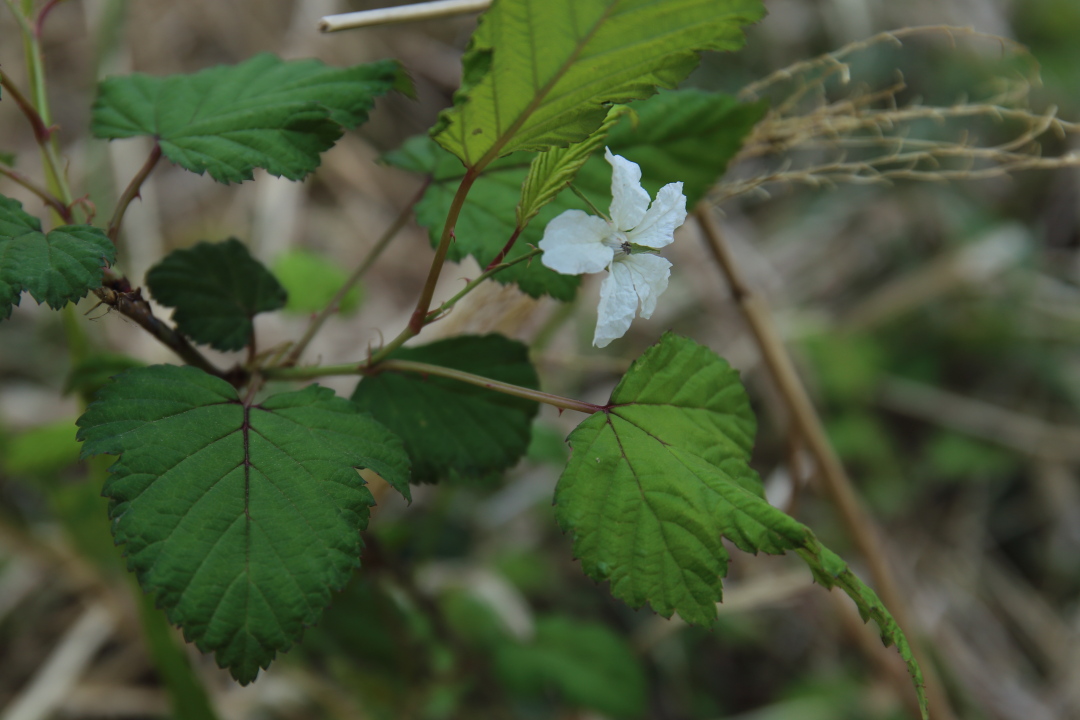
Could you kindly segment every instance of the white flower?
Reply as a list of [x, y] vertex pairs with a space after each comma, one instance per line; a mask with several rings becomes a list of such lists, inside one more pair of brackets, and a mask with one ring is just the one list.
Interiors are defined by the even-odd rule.
[[686, 217], [686, 201], [680, 181], [662, 187], [650, 207], [650, 194], [640, 185], [641, 173], [638, 165], [606, 150], [605, 157], [613, 168], [610, 211], [611, 221], [577, 210], [569, 210], [554, 218], [547, 226], [540, 244], [543, 265], [563, 274], [594, 273], [606, 269], [610, 272], [601, 284], [597, 323], [593, 344], [602, 348], [626, 333], [636, 313], [647, 319], [652, 315], [658, 298], [668, 286], [671, 262], [654, 254], [634, 252], [640, 247], [658, 249], [672, 243], [675, 229], [682, 225]]

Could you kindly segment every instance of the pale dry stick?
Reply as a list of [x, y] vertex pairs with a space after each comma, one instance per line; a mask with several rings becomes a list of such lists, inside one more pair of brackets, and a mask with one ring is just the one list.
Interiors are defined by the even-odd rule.
[[440, 18], [486, 10], [491, 5], [491, 0], [436, 0], [436, 1], [325, 16], [319, 22], [319, 29], [323, 32], [333, 32], [371, 26]]
[[59, 644], [23, 691], [11, 702], [0, 716], [0, 720], [44, 720], [52, 716], [76, 684], [95, 656], [112, 634], [115, 626], [113, 615], [104, 604], [94, 604], [89, 607], [68, 630]]
[[696, 207], [694, 213], [712, 252], [731, 288], [734, 298], [742, 311], [758, 344], [759, 350], [791, 414], [793, 423], [812, 454], [818, 467], [818, 476], [836, 508], [842, 521], [867, 564], [877, 593], [907, 637], [911, 649], [923, 672], [931, 717], [935, 720], [952, 720], [954, 715], [933, 669], [921, 651], [904, 597], [900, 592], [875, 525], [864, 509], [840, 460], [828, 439], [821, 421], [774, 325], [766, 304], [745, 283], [708, 205], [703, 202]]
[[956, 37], [991, 40], [1001, 44], [1003, 52], [1011, 49], [1016, 55], [1030, 58], [1035, 73], [1032, 77], [1037, 77], [1038, 63], [1024, 45], [1007, 38], [977, 31], [970, 27], [960, 27], [944, 25], [910, 27], [879, 33], [863, 40], [852, 42], [835, 51], [813, 58], [798, 62], [777, 71], [756, 82], [749, 84], [738, 93], [738, 100], [746, 101], [758, 98], [764, 90], [781, 82], [789, 81], [818, 69], [825, 68], [830, 75], [840, 73], [842, 85], [850, 81], [850, 68], [842, 59], [852, 54], [882, 43], [889, 43], [898, 47], [902, 46], [904, 38], [937, 34], [945, 34], [955, 48]]

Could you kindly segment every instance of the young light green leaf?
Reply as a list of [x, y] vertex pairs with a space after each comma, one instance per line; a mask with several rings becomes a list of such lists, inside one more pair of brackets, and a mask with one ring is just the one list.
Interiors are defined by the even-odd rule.
[[396, 62], [386, 61], [340, 69], [327, 66], [316, 60], [284, 61], [270, 54], [261, 54], [235, 66], [217, 66], [193, 74], [156, 77], [140, 74], [105, 79], [99, 86], [92, 117], [92, 132], [99, 138], [113, 139], [142, 136], [155, 137], [167, 159], [195, 173], [207, 172], [216, 180], [223, 183], [249, 181], [255, 168], [263, 168], [272, 174], [298, 181], [318, 167], [320, 154], [334, 145], [344, 128], [353, 128], [365, 122], [376, 98], [396, 88], [411, 93], [411, 84]]
[[621, 118], [633, 112], [626, 106], [615, 106], [609, 112], [601, 126], [585, 140], [565, 147], [556, 147], [537, 154], [532, 160], [527, 177], [522, 186], [521, 197], [517, 210], [517, 226], [524, 226], [536, 215], [543, 206], [553, 201], [574, 179], [578, 171], [592, 155], [605, 146], [609, 132]]
[[[362, 379], [351, 399], [401, 437], [412, 461], [414, 482], [435, 482], [443, 478], [485, 476], [512, 466], [523, 456], [528, 446], [532, 420], [538, 409], [537, 402], [514, 397], [448, 378], [384, 371], [377, 375]], [[495, 334], [483, 336], [461, 336], [419, 347], [398, 349], [389, 358], [422, 362], [464, 371], [500, 381], [531, 388], [538, 388], [538, 377], [528, 358], [528, 350], [523, 344]]]
[[554, 616], [537, 619], [535, 636], [530, 643], [503, 642], [495, 654], [495, 670], [502, 683], [512, 692], [529, 697], [543, 696], [554, 689], [571, 705], [592, 709], [612, 718], [642, 717], [646, 708], [646, 679], [640, 663], [626, 640], [603, 625]]
[[573, 535], [574, 551], [588, 575], [599, 581], [609, 580], [612, 594], [636, 608], [648, 603], [664, 617], [676, 612], [689, 623], [708, 623], [716, 617], [715, 603], [720, 601], [729, 558], [720, 539], [726, 538], [744, 552], [780, 554], [793, 549], [810, 565], [816, 579], [829, 587], [838, 586], [854, 598], [864, 615], [876, 619], [886, 644], [896, 643], [921, 693], [921, 676], [902, 632], [874, 594], [837, 557], [823, 548], [809, 529], [764, 500], [759, 476], [747, 465], [756, 423], [737, 372], [708, 349], [669, 333], [636, 361], [612, 393], [609, 409], [588, 417], [569, 437], [573, 452], [555, 491], [556, 515], [561, 527]]
[[113, 531], [145, 591], [154, 592], [169, 618], [204, 652], [212, 651], [239, 682], [246, 684], [281, 651], [287, 650], [307, 626], [317, 621], [333, 590], [340, 589], [357, 566], [372, 497], [355, 468], [371, 468], [398, 489], [408, 488], [408, 460], [399, 440], [382, 425], [328, 389], [312, 386], [246, 406], [229, 383], [191, 367], [153, 366], [128, 371], [106, 386], [78, 422], [83, 458], [103, 454], [118, 455], [102, 493], [109, 498]]
[[8, 318], [14, 306], [18, 305], [21, 293], [27, 290], [39, 304], [44, 302], [55, 309], [82, 298], [92, 289], [101, 285], [104, 267], [115, 259], [115, 247], [100, 229], [87, 225], [68, 225], [43, 234], [38, 220], [24, 211], [18, 201], [0, 195], [0, 320]]
[[[503, 158], [490, 165], [475, 182], [462, 209], [455, 227], [455, 242], [450, 248], [448, 258], [456, 262], [471, 254], [483, 268], [500, 252], [517, 227], [516, 207], [521, 197], [521, 186], [528, 174], [532, 155], [522, 153]], [[465, 172], [459, 161], [425, 136], [410, 138], [400, 149], [384, 156], [384, 161], [396, 167], [429, 175], [432, 179], [423, 198], [416, 208], [417, 222], [428, 229], [432, 244], [436, 246], [455, 193]], [[545, 267], [539, 262], [524, 262], [496, 274], [493, 278], [504, 284], [517, 283], [521, 290], [536, 298], [545, 294], [564, 301], [572, 300], [580, 281], [579, 277], [559, 274]], [[559, 201], [545, 208], [520, 236], [506, 259], [511, 260], [529, 251], [529, 244], [536, 245], [541, 238], [543, 225], [561, 211], [573, 207], [583, 207], [571, 193], [566, 193]]]
[[698, 64], [698, 50], [737, 50], [744, 42], [742, 27], [763, 17], [765, 7], [757, 0], [497, 0], [481, 19], [463, 59], [463, 85], [454, 98], [454, 107], [443, 112], [432, 133], [436, 140], [471, 168], [482, 168], [496, 158], [520, 150], [542, 150], [584, 140], [602, 123], [609, 105], [651, 96], [657, 87], [674, 88]]
[[174, 251], [147, 272], [146, 282], [154, 298], [163, 305], [175, 308], [173, 319], [180, 331], [197, 341], [223, 351], [238, 350], [250, 343], [254, 329], [252, 319], [256, 314], [275, 310], [284, 306], [287, 299], [286, 291], [269, 271], [249, 253], [245, 245], [234, 237], [222, 243], [202, 242], [190, 248]]
[[[761, 119], [768, 108], [765, 101], [745, 104], [728, 95], [690, 89], [662, 93], [633, 105], [636, 117], [632, 123], [629, 117], [616, 124], [606, 140], [613, 153], [622, 155], [638, 164], [642, 172], [642, 185], [653, 195], [665, 184], [681, 180], [688, 207], [695, 205], [722, 176], [729, 162], [740, 149], [746, 136]], [[601, 156], [596, 156], [582, 170], [581, 184], [590, 188], [610, 185], [610, 168]]]
[[[340, 266], [318, 254], [302, 249], [293, 249], [277, 257], [273, 263], [272, 272], [288, 293], [285, 311], [299, 313], [312, 313], [323, 310], [348, 279], [348, 275]], [[360, 303], [360, 288], [354, 285], [344, 296], [337, 309], [341, 314], [348, 314], [354, 311]]]

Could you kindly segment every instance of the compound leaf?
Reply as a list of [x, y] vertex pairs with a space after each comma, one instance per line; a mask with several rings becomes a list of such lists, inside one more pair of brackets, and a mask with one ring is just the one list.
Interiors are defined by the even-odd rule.
[[396, 88], [409, 92], [411, 85], [396, 62], [384, 61], [347, 68], [331, 68], [316, 60], [284, 61], [270, 54], [261, 54], [235, 66], [216, 66], [193, 74], [156, 77], [140, 74], [109, 78], [100, 83], [92, 117], [92, 131], [97, 137], [109, 139], [148, 136], [155, 137], [167, 159], [199, 175], [206, 171], [217, 181], [227, 183], [251, 179], [254, 168], [263, 168], [272, 174], [298, 181], [318, 167], [320, 154], [334, 145], [345, 128], [353, 128], [365, 122], [376, 98]]
[[[471, 254], [483, 268], [496, 256], [512, 235], [517, 225], [516, 208], [534, 155], [519, 153], [499, 160], [488, 167], [472, 186], [455, 226], [455, 241], [450, 247], [448, 258], [456, 262]], [[431, 182], [416, 209], [417, 222], [428, 229], [432, 244], [436, 246], [457, 189], [465, 172], [459, 161], [425, 135], [410, 139], [398, 150], [384, 156], [384, 162], [399, 168], [429, 175]], [[536, 262], [519, 263], [493, 276], [503, 284], [516, 283], [522, 291], [534, 297], [546, 294], [564, 302], [572, 299], [581, 280], [576, 276], [561, 275]], [[570, 193], [564, 193], [559, 202], [546, 207], [519, 237], [506, 259], [511, 260], [529, 251], [529, 245], [539, 244], [544, 224], [561, 211], [573, 207], [585, 207]]]
[[254, 328], [252, 319], [256, 314], [275, 310], [284, 306], [287, 299], [286, 291], [268, 269], [252, 257], [243, 243], [233, 237], [222, 243], [202, 242], [190, 248], [173, 251], [147, 273], [146, 282], [154, 298], [164, 305], [175, 308], [173, 319], [179, 329], [194, 340], [224, 351], [241, 349], [250, 342]]
[[83, 458], [103, 454], [119, 455], [104, 488], [116, 543], [124, 545], [130, 568], [135, 571], [144, 590], [154, 593], [169, 617], [203, 652], [212, 652], [240, 683], [248, 683], [281, 651], [286, 651], [321, 614], [333, 591], [342, 587], [357, 565], [372, 498], [356, 468], [370, 468], [399, 489], [408, 485], [408, 460], [400, 442], [388, 429], [328, 389], [312, 386], [246, 406], [229, 383], [191, 367], [154, 366], [127, 371], [105, 386], [78, 422]]
[[[353, 401], [400, 436], [411, 458], [414, 482], [434, 482], [454, 475], [469, 477], [484, 476], [510, 467], [523, 456], [529, 444], [531, 423], [538, 410], [537, 402], [507, 395], [449, 378], [387, 370], [361, 381], [352, 397]], [[538, 388], [538, 376], [529, 361], [527, 348], [523, 344], [492, 333], [485, 336], [461, 336], [413, 348], [400, 348], [389, 359], [421, 362], [456, 369], [524, 387]]]
[[43, 234], [39, 220], [23, 211], [18, 201], [0, 195], [0, 320], [9, 317], [13, 307], [18, 304], [22, 292], [29, 292], [38, 303], [44, 302], [55, 309], [82, 298], [92, 289], [102, 284], [103, 268], [115, 260], [115, 248], [103, 231], [88, 225], [68, 225]]
[[432, 131], [433, 137], [470, 167], [482, 168], [496, 158], [520, 150], [538, 151], [584, 140], [602, 123], [610, 104], [648, 97], [659, 87], [672, 89], [698, 64], [698, 50], [737, 50], [744, 42], [741, 27], [762, 18], [765, 9], [759, 0], [497, 0], [482, 17], [463, 59], [463, 85], [454, 98], [454, 106], [443, 112]]
[[737, 372], [708, 349], [669, 333], [636, 361], [612, 394], [609, 409], [586, 418], [568, 437], [574, 451], [555, 491], [556, 513], [560, 526], [573, 535], [574, 551], [588, 575], [599, 581], [609, 580], [612, 594], [636, 608], [648, 603], [664, 617], [676, 612], [689, 623], [708, 623], [716, 617], [715, 603], [720, 600], [729, 557], [720, 539], [726, 538], [742, 551], [781, 554], [791, 549], [804, 558], [817, 580], [828, 587], [839, 586], [856, 601], [864, 617], [876, 620], [885, 644], [895, 644], [907, 664], [923, 703], [921, 675], [903, 633], [872, 590], [854, 576], [840, 558], [822, 547], [810, 529], [769, 504], [764, 498], [759, 477], [747, 464], [756, 423]]

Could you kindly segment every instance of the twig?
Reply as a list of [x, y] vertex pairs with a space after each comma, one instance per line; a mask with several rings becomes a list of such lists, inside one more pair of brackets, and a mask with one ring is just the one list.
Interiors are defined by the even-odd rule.
[[130, 203], [140, 194], [140, 188], [162, 157], [162, 151], [159, 143], [155, 141], [152, 149], [145, 163], [131, 180], [119, 199], [115, 210], [109, 222], [107, 229], [107, 234], [111, 241], [116, 244], [125, 213]]
[[430, 183], [430, 177], [422, 186], [410, 203], [405, 206], [394, 221], [381, 236], [361, 263], [327, 304], [325, 308], [312, 318], [304, 334], [288, 354], [282, 364], [286, 366], [295, 365], [314, 337], [329, 318], [338, 311], [341, 303], [347, 294], [362, 278], [407, 223], [416, 205], [422, 198]]
[[142, 297], [141, 288], [132, 289], [126, 278], [114, 277], [107, 280], [104, 286], [94, 292], [103, 303], [118, 310], [123, 315], [131, 319], [178, 355], [185, 362], [210, 374], [228, 381], [238, 387], [245, 379], [232, 372], [227, 373], [216, 367], [181, 334], [155, 316], [149, 303]]
[[318, 27], [323, 32], [331, 32], [377, 25], [432, 19], [486, 10], [491, 5], [491, 0], [437, 0], [437, 1], [326, 16], [321, 19]]
[[912, 631], [913, 627], [905, 600], [898, 588], [874, 523], [863, 508], [840, 460], [830, 443], [806, 390], [802, 384], [763, 300], [753, 293], [742, 277], [709, 207], [701, 202], [694, 211], [709, 247], [728, 281], [735, 299], [750, 326], [763, 358], [792, 416], [793, 423], [815, 459], [822, 483], [837, 509], [841, 519], [867, 564], [878, 594], [905, 633], [913, 653], [923, 670], [932, 717], [941, 720], [954, 717], [949, 704]]
[[15, 102], [30, 124], [37, 143], [42, 146], [49, 142], [51, 131], [38, 111], [31, 102], [19, 89], [4, 72], [0, 69], [0, 85]]

